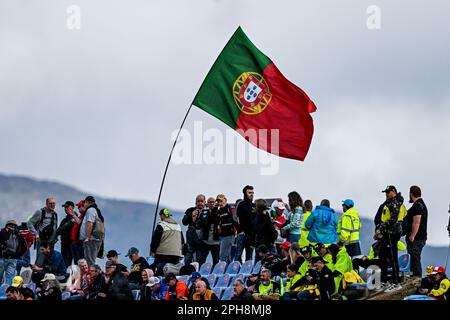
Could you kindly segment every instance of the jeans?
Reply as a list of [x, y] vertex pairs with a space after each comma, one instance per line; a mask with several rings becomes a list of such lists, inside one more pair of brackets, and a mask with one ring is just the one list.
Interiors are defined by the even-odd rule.
[[83, 242], [84, 254], [86, 260], [88, 265], [90, 266], [95, 264], [98, 253], [99, 252], [102, 241], [98, 240], [88, 240], [90, 241]]
[[382, 282], [387, 282], [387, 272], [389, 267], [391, 267], [393, 275], [392, 278], [392, 283], [398, 284], [399, 276], [398, 251], [397, 243], [400, 239], [400, 236], [385, 234], [380, 241], [380, 248], [379, 257], [381, 266], [381, 276]]
[[414, 242], [410, 242], [408, 238], [407, 240], [407, 251], [411, 258], [411, 270], [413, 274], [413, 276], [422, 276], [421, 256], [422, 250], [426, 243], [426, 241], [424, 240], [414, 240]]
[[73, 258], [73, 254], [72, 247], [71, 243], [61, 242], [61, 253], [63, 257], [66, 267], [72, 265]]
[[0, 258], [0, 283], [4, 282], [3, 281], [3, 274], [5, 274], [5, 283], [11, 286], [13, 278], [16, 276], [16, 269], [17, 259], [8, 259]]
[[[187, 247], [187, 251], [184, 257], [184, 264], [187, 265], [193, 262], [194, 260], [194, 253], [196, 253], [196, 250], [192, 247], [189, 244]], [[197, 256], [196, 258], [198, 258], [198, 254]], [[197, 260], [199, 259], [195, 259]]]
[[24, 255], [19, 259], [17, 260], [16, 269], [17, 275], [21, 275], [20, 274], [22, 267], [28, 267], [30, 266], [31, 258], [30, 250], [28, 249]]
[[300, 239], [300, 234], [295, 234], [289, 233], [288, 238], [287, 236], [287, 241], [291, 243], [298, 243]]
[[315, 293], [311, 293], [308, 291], [300, 291], [297, 296], [298, 299], [301, 300], [314, 300], [318, 297], [317, 296]]
[[236, 239], [236, 252], [234, 260], [242, 263], [242, 255], [245, 248], [245, 261], [251, 260], [252, 258], [253, 253], [253, 249], [250, 245], [248, 240], [248, 236], [244, 233], [239, 233]]
[[220, 261], [224, 261], [228, 263], [227, 264], [231, 262], [231, 249], [234, 242], [234, 235], [232, 235], [228, 236], [220, 237], [220, 250], [219, 257]]
[[72, 249], [74, 264], [77, 264], [80, 259], [84, 259], [84, 253], [83, 242], [81, 241], [77, 242], [72, 242], [71, 247], [72, 245]]
[[213, 263], [213, 266], [217, 264], [219, 260], [220, 246], [219, 244], [213, 245], [211, 245], [204, 243], [200, 249], [199, 252], [199, 256], [197, 260], [200, 266], [204, 263], [206, 262], [209, 252], [211, 252], [212, 259]]
[[346, 250], [350, 257], [352, 257], [356, 256], [361, 255], [360, 243], [358, 242], [354, 242], [356, 243], [351, 243], [347, 245], [345, 245]]

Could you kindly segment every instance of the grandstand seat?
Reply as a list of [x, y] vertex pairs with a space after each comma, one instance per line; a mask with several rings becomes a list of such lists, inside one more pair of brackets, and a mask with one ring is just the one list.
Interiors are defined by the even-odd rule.
[[240, 272], [242, 274], [247, 275], [251, 274], [253, 266], [253, 261], [251, 260], [247, 260], [249, 261], [245, 261], [242, 266]]
[[225, 272], [226, 273], [232, 275], [238, 274], [241, 268], [241, 263], [238, 261], [232, 261], [228, 266]]
[[132, 290], [133, 299], [136, 300], [140, 300], [140, 294], [141, 294], [140, 290]]
[[234, 288], [232, 287], [230, 287], [225, 289], [222, 295], [221, 300], [231, 300], [232, 297], [234, 293]]
[[410, 255], [408, 254], [403, 254], [398, 258], [399, 266], [399, 271], [402, 273], [410, 273]]
[[178, 281], [181, 281], [187, 283], [189, 279], [189, 276], [188, 275], [184, 275], [182, 276], [178, 276], [176, 277]]
[[146, 257], [146, 259], [149, 265], [152, 265], [154, 263], [155, 259], [154, 257], [150, 256], [148, 257]]
[[28, 268], [28, 269], [25, 270], [21, 272], [20, 276], [22, 277], [23, 281], [23, 282], [25, 285], [30, 283], [31, 282], [32, 270]]
[[216, 277], [216, 275], [214, 274], [210, 274], [206, 276], [205, 276], [208, 281], [211, 288], [215, 287]]
[[220, 276], [219, 276], [216, 284], [215, 287], [227, 288], [230, 282], [230, 280], [231, 278], [229, 274], [224, 274]]
[[6, 292], [7, 288], [10, 287], [6, 284], [4, 284], [0, 286], [0, 300], [6, 300], [7, 295]]
[[223, 288], [217, 287], [216, 287], [212, 289], [215, 294], [218, 298], [219, 299], [221, 299], [222, 291], [223, 293]]
[[214, 267], [213, 271], [211, 272], [217, 275], [223, 275], [225, 272], [227, 265], [227, 263], [223, 261], [219, 261]]
[[243, 274], [241, 273], [239, 274], [237, 274], [233, 276], [232, 277], [230, 282], [229, 285], [230, 287], [237, 279], [241, 279], [244, 283], [245, 280], [243, 279], [245, 279]]
[[203, 276], [209, 275], [211, 272], [212, 267], [212, 263], [210, 262], [204, 262], [200, 268], [199, 273]]
[[261, 269], [261, 261], [257, 261], [259, 262], [256, 262], [253, 268], [251, 273], [254, 274], [259, 273]]
[[437, 300], [434, 298], [429, 296], [423, 295], [411, 295], [406, 297], [402, 300]]
[[61, 299], [63, 300], [67, 300], [69, 299], [71, 295], [70, 296], [70, 292], [66, 291], [64, 291], [63, 293], [62, 291]]

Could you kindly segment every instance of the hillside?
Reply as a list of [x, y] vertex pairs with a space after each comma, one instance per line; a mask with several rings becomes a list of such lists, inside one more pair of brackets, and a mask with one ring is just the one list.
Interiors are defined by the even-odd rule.
[[[4, 226], [7, 219], [15, 219], [19, 223], [26, 220], [26, 217], [32, 214], [38, 209], [44, 206], [46, 197], [52, 194], [57, 200], [57, 210], [60, 219], [65, 215], [61, 206], [66, 200], [78, 201], [85, 198], [87, 193], [60, 183], [38, 180], [26, 177], [0, 175], [0, 226]], [[107, 229], [106, 250], [115, 249], [124, 254], [131, 245], [139, 248], [143, 255], [147, 255], [149, 250], [150, 237], [155, 207], [153, 203], [138, 202], [104, 198], [91, 194], [96, 197], [97, 201], [105, 216]], [[423, 266], [431, 264], [444, 264], [448, 248], [427, 246], [423, 253]], [[362, 252], [368, 254], [372, 241], [373, 231], [373, 221], [364, 218], [362, 222], [361, 238]], [[174, 210], [174, 218], [181, 223], [182, 212]]]

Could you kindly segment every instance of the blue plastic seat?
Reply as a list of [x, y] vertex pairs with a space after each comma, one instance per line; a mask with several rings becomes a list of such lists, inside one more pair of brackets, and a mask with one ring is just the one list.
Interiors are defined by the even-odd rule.
[[34, 283], [28, 283], [30, 284], [26, 285], [26, 287], [31, 289], [35, 294], [36, 292], [36, 284]]
[[240, 273], [247, 275], [251, 274], [253, 267], [253, 261], [251, 260], [247, 260], [249, 261], [244, 262], [241, 268]]
[[181, 281], [187, 283], [189, 279], [189, 276], [188, 275], [184, 275], [182, 276], [178, 276], [176, 277], [178, 281]]
[[399, 271], [401, 272], [405, 272], [409, 273], [410, 271], [410, 255], [408, 254], [403, 254], [398, 258], [399, 266]]
[[215, 294], [218, 298], [219, 299], [221, 299], [222, 294], [223, 290], [223, 288], [217, 287], [216, 287], [212, 289]]
[[154, 257], [150, 256], [148, 257], [146, 257], [146, 259], [149, 265], [152, 265], [154, 263], [155, 259]]
[[216, 277], [216, 275], [214, 274], [210, 274], [206, 276], [205, 276], [208, 281], [211, 288], [215, 287]]
[[256, 262], [251, 273], [254, 274], [256, 274], [260, 272], [261, 268], [261, 261], [257, 261], [259, 262]]
[[136, 300], [140, 300], [140, 292], [141, 294], [140, 290], [132, 290], [133, 299]]
[[217, 275], [223, 275], [225, 272], [227, 265], [227, 263], [223, 261], [219, 261], [214, 267], [213, 271], [211, 272]]
[[241, 279], [245, 284], [245, 278], [244, 274], [240, 273], [241, 274], [237, 274], [233, 276], [232, 276], [231, 280], [229, 284], [229, 286], [232, 286], [237, 279]]
[[225, 272], [225, 273], [230, 274], [238, 274], [241, 268], [241, 263], [238, 261], [232, 261], [228, 266]]
[[9, 286], [7, 284], [3, 284], [2, 286], [1, 284], [0, 291], [0, 300], [6, 300], [7, 295], [6, 292], [6, 291]]
[[212, 263], [210, 262], [207, 262], [203, 263], [199, 270], [199, 273], [203, 276], [209, 275], [211, 272], [212, 267]]
[[233, 287], [230, 287], [225, 289], [221, 298], [221, 300], [231, 300], [232, 297], [234, 293], [234, 291]]
[[224, 275], [219, 276], [216, 284], [215, 287], [227, 288], [230, 282], [231, 278], [232, 277], [228, 274], [222, 274]]
[[69, 297], [70, 299], [71, 294], [70, 296], [70, 292], [66, 291], [64, 291], [63, 293], [62, 291], [61, 299], [64, 300], [68, 300]]
[[421, 300], [437, 300], [434, 298], [429, 296], [423, 295], [411, 295], [406, 297], [402, 300], [414, 300], [412, 301]]

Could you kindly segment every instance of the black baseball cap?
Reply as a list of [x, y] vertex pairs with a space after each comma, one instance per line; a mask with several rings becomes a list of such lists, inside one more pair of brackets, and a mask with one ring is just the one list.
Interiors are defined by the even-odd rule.
[[85, 201], [92, 202], [96, 203], [95, 202], [95, 198], [92, 196], [87, 196], [85, 199]]
[[62, 206], [63, 207], [68, 207], [70, 206], [75, 207], [75, 206], [74, 202], [70, 201], [66, 201]]
[[391, 185], [387, 186], [385, 190], [382, 191], [382, 193], [387, 193], [393, 191], [396, 193], [397, 193], [397, 190], [395, 186]]
[[314, 250], [317, 252], [321, 250], [321, 249], [326, 247], [325, 246], [323, 243], [318, 243], [314, 245]]
[[115, 250], [109, 250], [106, 255], [107, 259], [108, 258], [114, 257], [120, 255], [120, 253], [119, 253]]
[[304, 246], [306, 247], [302, 247], [300, 250], [301, 254], [303, 255], [307, 253], [310, 253], [311, 255], [312, 251], [310, 246]]

